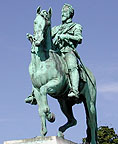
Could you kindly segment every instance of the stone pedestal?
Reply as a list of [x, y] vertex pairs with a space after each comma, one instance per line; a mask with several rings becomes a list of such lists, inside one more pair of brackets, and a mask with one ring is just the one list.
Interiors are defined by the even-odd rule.
[[6, 141], [5, 140], [4, 144], [78, 144], [65, 139], [59, 138], [55, 136], [43, 137], [39, 136], [34, 138], [21, 140]]

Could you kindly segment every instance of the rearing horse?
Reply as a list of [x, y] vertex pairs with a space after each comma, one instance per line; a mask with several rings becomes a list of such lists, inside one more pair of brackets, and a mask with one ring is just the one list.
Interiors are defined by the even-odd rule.
[[[27, 103], [29, 99], [33, 97], [33, 102], [39, 106], [39, 113], [41, 120], [41, 135], [44, 136], [47, 134], [46, 121], [46, 119], [51, 122], [54, 122], [55, 118], [53, 113], [50, 112], [50, 107], [49, 109], [47, 98], [47, 94], [51, 96], [52, 97], [57, 99], [60, 105], [60, 108], [67, 118], [68, 122], [59, 128], [58, 136], [61, 137], [66, 130], [67, 129], [77, 124], [77, 122], [73, 115], [72, 108], [73, 105], [76, 104], [83, 102], [85, 109], [86, 113], [87, 131], [87, 136], [86, 140], [88, 143], [95, 144], [97, 143], [97, 128], [96, 107], [96, 86], [95, 79], [92, 73], [86, 68], [87, 76], [85, 72], [84, 76], [86, 80], [85, 82], [80, 76], [80, 83], [79, 87], [80, 95], [78, 99], [76, 98], [70, 98], [68, 97], [68, 93], [70, 89], [70, 86], [68, 73], [68, 69], [63, 57], [62, 58], [61, 52], [57, 49], [59, 48], [55, 48], [52, 42], [51, 31], [51, 9], [48, 10], [48, 12], [44, 10], [40, 11], [40, 7], [37, 12], [37, 15], [35, 20], [34, 21], [34, 27], [39, 29], [38, 30], [38, 37], [39, 35], [38, 42], [37, 42], [35, 37], [34, 37], [29, 34], [27, 36], [30, 41], [32, 45], [31, 52], [31, 62], [29, 66], [29, 71], [31, 78], [33, 87], [32, 89], [32, 93], [31, 97], [25, 98]], [[79, 67], [78, 66], [79, 72], [83, 69]], [[36, 32], [34, 32], [35, 36]]]

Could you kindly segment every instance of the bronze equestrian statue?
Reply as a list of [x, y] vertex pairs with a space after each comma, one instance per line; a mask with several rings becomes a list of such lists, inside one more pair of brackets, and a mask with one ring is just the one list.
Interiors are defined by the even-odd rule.
[[51, 122], [54, 122], [55, 118], [54, 114], [50, 112], [50, 110], [47, 99], [47, 95], [48, 95], [58, 100], [61, 109], [64, 114], [67, 118], [68, 122], [59, 128], [58, 135], [59, 137], [63, 137], [63, 133], [70, 127], [75, 126], [77, 122], [73, 115], [72, 106], [76, 104], [83, 103], [85, 108], [86, 113], [87, 131], [87, 135], [86, 142], [93, 144], [97, 144], [97, 134], [96, 99], [96, 84], [95, 79], [93, 75], [88, 68], [84, 66], [76, 50], [77, 45], [82, 43], [82, 28], [80, 24], [73, 23], [72, 20], [74, 14], [74, 10], [71, 5], [65, 4], [62, 9], [62, 24], [51, 29], [51, 17], [52, 11], [51, 7], [48, 11], [44, 10], [40, 11], [40, 7], [38, 7], [35, 20], [34, 21], [34, 35], [28, 34], [27, 33], [27, 37], [30, 41], [32, 46], [31, 49], [31, 62], [29, 66], [29, 72], [31, 77], [32, 83], [32, 94], [24, 100], [27, 103], [34, 104], [38, 104], [39, 108], [39, 113], [41, 120], [41, 136], [45, 136], [47, 132], [46, 119]]

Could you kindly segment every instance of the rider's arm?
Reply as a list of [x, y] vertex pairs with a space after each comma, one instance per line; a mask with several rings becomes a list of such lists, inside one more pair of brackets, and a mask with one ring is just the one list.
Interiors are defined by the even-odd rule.
[[79, 45], [80, 44], [82, 43], [82, 28], [80, 24], [76, 24], [73, 31], [75, 33], [73, 35], [69, 34], [63, 34], [59, 37], [63, 37], [60, 39], [64, 39], [76, 41]]
[[58, 31], [59, 27], [60, 26], [54, 26], [51, 31], [52, 39], [54, 38]]
[[82, 26], [80, 24], [76, 24], [74, 32], [74, 37], [73, 35], [71, 39], [71, 36], [70, 39], [77, 41], [78, 44], [81, 44], [82, 42], [83, 37], [82, 36]]

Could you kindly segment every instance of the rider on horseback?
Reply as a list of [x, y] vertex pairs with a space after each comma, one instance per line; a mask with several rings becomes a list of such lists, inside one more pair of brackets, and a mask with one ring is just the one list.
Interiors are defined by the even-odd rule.
[[78, 99], [79, 95], [78, 87], [79, 85], [79, 78], [78, 65], [78, 61], [76, 56], [76, 52], [77, 54], [75, 47], [76, 49], [77, 45], [82, 43], [82, 28], [80, 24], [73, 23], [72, 20], [74, 14], [74, 10], [71, 5], [65, 3], [62, 9], [62, 24], [58, 26], [53, 27], [52, 30], [52, 36], [54, 45], [59, 48], [63, 55], [68, 67], [69, 75], [71, 85], [71, 89], [68, 95], [68, 97], [77, 97]]
[[[71, 87], [70, 91], [68, 95], [68, 97], [75, 97], [79, 98], [79, 90], [78, 92], [79, 80], [78, 63], [77, 57], [76, 56], [78, 55], [76, 49], [77, 45], [82, 43], [82, 26], [79, 24], [73, 23], [72, 20], [74, 14], [74, 10], [71, 5], [65, 3], [62, 9], [62, 24], [58, 26], [53, 27], [52, 30], [52, 35], [53, 43], [56, 47], [60, 49], [61, 52], [64, 57], [65, 60], [68, 67], [69, 76]], [[27, 34], [28, 39], [32, 42], [34, 38], [35, 42], [35, 45], [39, 45], [37, 44], [40, 43], [40, 39], [38, 31], [40, 25], [38, 23], [38, 19], [35, 19], [34, 24], [34, 36]], [[27, 103], [36, 104], [35, 98], [34, 97], [32, 92], [32, 95], [26, 98], [25, 100]], [[37, 11], [37, 17], [40, 10], [40, 8], [38, 8]], [[42, 11], [42, 13], [45, 13], [45, 11]], [[33, 53], [33, 50], [32, 51]]]

